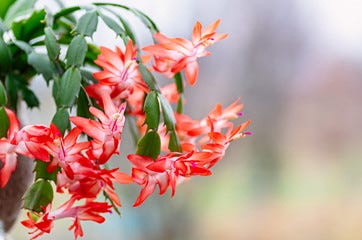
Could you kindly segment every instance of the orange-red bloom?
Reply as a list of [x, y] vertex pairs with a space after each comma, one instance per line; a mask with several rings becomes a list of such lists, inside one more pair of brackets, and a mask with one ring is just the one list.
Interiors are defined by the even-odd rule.
[[51, 130], [53, 137], [52, 141], [47, 141], [44, 147], [52, 157], [52, 161], [48, 164], [47, 171], [52, 172], [59, 166], [64, 170], [68, 177], [73, 178], [74, 176], [74, 172], [71, 167], [70, 162], [78, 162], [82, 161], [85, 157], [80, 153], [89, 148], [90, 144], [89, 142], [85, 142], [77, 143], [77, 140], [82, 131], [78, 128], [74, 128], [69, 132], [65, 138], [62, 137], [60, 132], [54, 124], [51, 125]]
[[227, 37], [227, 34], [222, 34], [216, 33], [216, 29], [221, 21], [217, 20], [203, 30], [200, 22], [197, 22], [194, 27], [192, 34], [192, 41], [182, 38], [170, 38], [160, 33], [156, 33], [154, 37], [159, 44], [148, 46], [142, 49], [152, 54], [154, 58], [154, 70], [162, 73], [169, 77], [173, 77], [174, 74], [184, 70], [187, 79], [190, 85], [194, 85], [197, 79], [199, 68], [197, 60], [198, 58], [211, 55], [211, 53], [205, 50], [206, 48]]
[[92, 147], [88, 153], [90, 157], [97, 160], [99, 164], [103, 164], [110, 158], [113, 153], [118, 153], [118, 149], [125, 120], [124, 113], [126, 106], [123, 104], [116, 106], [110, 97], [108, 93], [104, 92], [102, 95], [102, 101], [104, 108], [104, 112], [94, 107], [90, 107], [90, 112], [96, 117], [101, 121], [101, 122], [81, 117], [70, 117], [70, 121], [72, 122], [79, 128], [89, 136], [93, 138], [91, 142]]
[[33, 216], [28, 213], [28, 219], [21, 222], [24, 226], [34, 230], [30, 233], [35, 235], [30, 239], [32, 240], [46, 233], [50, 233], [54, 220], [66, 218], [73, 218], [74, 220], [73, 224], [68, 229], [74, 229], [74, 236], [76, 240], [79, 236], [83, 236], [83, 231], [81, 226], [80, 221], [93, 221], [99, 223], [104, 222], [105, 218], [99, 214], [104, 213], [111, 212], [110, 208], [113, 207], [104, 202], [86, 201], [83, 205], [73, 206], [77, 199], [73, 197], [56, 210], [51, 211], [52, 205], [50, 204], [44, 209], [43, 207], [44, 213], [33, 213], [38, 216]]
[[143, 81], [140, 73], [138, 69], [137, 56], [137, 49], [130, 40], [127, 44], [124, 52], [117, 47], [115, 51], [113, 51], [105, 47], [100, 47], [101, 52], [95, 62], [97, 65], [103, 68], [103, 70], [95, 73], [93, 75], [99, 82], [100, 85], [104, 85], [109, 86], [119, 94], [122, 98], [126, 98], [132, 93], [135, 86], [137, 86], [146, 89], [148, 89]]
[[17, 163], [17, 153], [19, 150], [19, 146], [16, 140], [16, 134], [19, 130], [20, 126], [19, 122], [15, 114], [11, 110], [5, 109], [9, 119], [10, 125], [7, 134], [7, 138], [0, 138], [0, 161], [2, 162], [2, 166], [0, 170], [0, 179], [2, 189], [7, 184], [13, 171], [15, 171]]

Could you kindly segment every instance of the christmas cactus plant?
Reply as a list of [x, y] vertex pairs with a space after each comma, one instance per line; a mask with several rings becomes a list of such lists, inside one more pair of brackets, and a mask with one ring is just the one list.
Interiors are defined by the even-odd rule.
[[[183, 113], [184, 103], [184, 88], [196, 85], [198, 78], [198, 58], [209, 56], [208, 47], [226, 38], [227, 34], [217, 32], [219, 19], [204, 28], [198, 21], [194, 26], [190, 39], [168, 37], [160, 32], [153, 20], [137, 9], [119, 4], [98, 2], [85, 6], [64, 7], [59, 0], [60, 11], [53, 12], [45, 8], [35, 8], [36, 0], [1, 1], [0, 45], [0, 190], [6, 187], [20, 161], [34, 161], [34, 180], [23, 196], [23, 208], [27, 210], [27, 218], [20, 223], [31, 230], [31, 239], [50, 232], [56, 220], [66, 218], [74, 219], [70, 229], [74, 230], [74, 237], [83, 236], [81, 221], [104, 222], [103, 214], [118, 210], [122, 204], [115, 190], [115, 184], [137, 184], [140, 188], [140, 193], [133, 206], [139, 206], [158, 188], [161, 195], [170, 189], [173, 197], [178, 184], [193, 176], [210, 176], [212, 168], [224, 155], [231, 142], [250, 134], [246, 131], [249, 121], [234, 125], [231, 121], [241, 116], [242, 104], [237, 100], [225, 108], [218, 104], [203, 119], [194, 119]], [[45, 79], [56, 105], [50, 125], [21, 125], [17, 117], [19, 101], [24, 101], [30, 109], [42, 104], [29, 87], [32, 77], [40, 74]], [[120, 169], [106, 167], [111, 156], [117, 158], [125, 124], [130, 128], [136, 144], [134, 153], [127, 156], [132, 168], [131, 172], [124, 172]], [[94, 44], [92, 38], [100, 20], [125, 43], [121, 46], [111, 49]], [[154, 41], [147, 46], [140, 46], [127, 12], [137, 17], [150, 32]], [[67, 195], [68, 200], [59, 206], [53, 204], [53, 191]], [[155, 76], [163, 75], [171, 80], [162, 86]]]

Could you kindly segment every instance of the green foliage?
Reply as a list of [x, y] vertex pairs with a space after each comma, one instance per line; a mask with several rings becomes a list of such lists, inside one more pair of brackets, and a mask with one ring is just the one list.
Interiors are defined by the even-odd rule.
[[125, 29], [120, 26], [115, 20], [110, 17], [109, 17], [101, 12], [102, 11], [98, 11], [98, 14], [107, 26], [114, 31], [117, 35], [121, 37], [122, 39], [126, 37], [127, 34], [126, 33]]
[[2, 36], [0, 36], [0, 74], [2, 74], [6, 73], [10, 70], [12, 61], [12, 55], [8, 45], [4, 41]]
[[67, 109], [65, 108], [59, 108], [56, 113], [53, 117], [52, 122], [53, 123], [55, 124], [62, 134], [63, 136], [65, 132], [65, 131], [70, 128], [69, 113]]
[[28, 41], [43, 34], [45, 25], [44, 22], [45, 16], [46, 14], [44, 9], [41, 10], [32, 12], [32, 13], [29, 18], [23, 19], [12, 23], [12, 28], [14, 35], [18, 40], [27, 41]]
[[4, 106], [0, 107], [0, 138], [5, 137], [7, 136], [7, 132], [10, 125], [9, 119], [4, 107], [2, 107]]
[[8, 94], [8, 102], [11, 108], [15, 110], [15, 111], [17, 110], [18, 96], [17, 76], [13, 74], [10, 74], [6, 76], [5, 80], [5, 84]]
[[182, 150], [180, 142], [178, 137], [176, 133], [176, 131], [171, 131], [170, 133], [170, 137], [168, 147], [170, 151], [175, 152], [182, 152]]
[[98, 20], [97, 12], [94, 10], [93, 10], [85, 13], [78, 21], [75, 31], [79, 34], [92, 37], [93, 33], [95, 32], [97, 28]]
[[159, 89], [157, 85], [156, 81], [154, 77], [147, 68], [144, 64], [140, 63], [139, 64], [139, 70], [141, 74], [143, 79], [146, 83], [151, 91], [155, 91], [159, 92]]
[[139, 10], [134, 8], [130, 10], [140, 19], [147, 28], [151, 30], [152, 35], [157, 32], [159, 32], [159, 31], [156, 25], [152, 20], [152, 19], [142, 12]]
[[[4, 18], [4, 24], [9, 28], [10, 28], [13, 21], [18, 17], [26, 15], [29, 13], [31, 13], [33, 11], [33, 7], [35, 3], [38, 0], [16, 0], [10, 7], [7, 11]], [[2, 1], [4, 0], [0, 0]]]
[[31, 90], [25, 85], [20, 85], [20, 89], [22, 97], [22, 98], [25, 102], [29, 108], [39, 107], [39, 101], [37, 97], [32, 90]]
[[143, 156], [148, 156], [154, 159], [158, 159], [157, 158], [161, 151], [161, 142], [160, 137], [158, 133], [154, 131], [149, 131], [142, 137], [138, 143], [136, 153]]
[[142, 23], [149, 29], [151, 30], [152, 36], [155, 32], [159, 32], [158, 28], [151, 18], [141, 11], [135, 8], [133, 8], [123, 5], [115, 3], [93, 3], [97, 6], [103, 6], [114, 7], [122, 9], [132, 13], [134, 15], [139, 18]]
[[83, 81], [83, 85], [85, 86], [89, 84], [92, 84], [98, 82], [93, 76], [92, 72], [91, 72], [88, 70], [84, 69], [80, 69], [81, 74]]
[[[139, 45], [137, 40], [135, 36], [135, 34], [127, 20], [121, 16], [118, 16], [118, 18], [123, 26], [127, 35], [127, 37], [131, 39], [132, 41], [138, 45]], [[123, 38], [124, 42], [126, 42], [127, 38]]]
[[0, 107], [5, 106], [7, 102], [7, 93], [5, 88], [2, 82], [0, 80]]
[[180, 72], [176, 74], [175, 73], [174, 79], [175, 85], [176, 83], [177, 90], [180, 96], [179, 101], [178, 99], [177, 109], [177, 113], [182, 113], [183, 111], [183, 95], [184, 89], [182, 77], [181, 73]]
[[94, 44], [88, 43], [87, 44], [87, 50], [85, 59], [85, 63], [83, 64], [95, 65], [94, 61], [100, 53], [100, 51], [99, 47]]
[[143, 108], [146, 115], [145, 124], [147, 124], [148, 130], [151, 129], [157, 131], [159, 125], [160, 119], [160, 108], [157, 95], [157, 92], [153, 91], [152, 91], [148, 93], [145, 100]]
[[70, 66], [79, 67], [83, 64], [86, 54], [88, 48], [87, 47], [87, 43], [83, 35], [79, 35], [75, 37], [74, 37], [69, 46], [66, 54], [67, 66], [68, 67]]
[[180, 72], [179, 72], [175, 74], [174, 79], [177, 89], [178, 93], [182, 93], [184, 92], [184, 88], [183, 83], [182, 76]]
[[8, 9], [16, 0], [1, 0], [0, 3], [0, 18], [3, 19]]
[[28, 56], [28, 63], [35, 68], [35, 70], [39, 73], [43, 75], [44, 79], [48, 82], [52, 79], [56, 71], [56, 69], [53, 63], [51, 63], [48, 57], [48, 55], [44, 54], [37, 53], [34, 51], [32, 51]]
[[55, 101], [58, 108], [63, 107], [71, 107], [73, 104], [78, 94], [80, 88], [81, 82], [81, 75], [78, 69], [76, 68], [69, 68], [60, 79], [55, 79], [53, 87], [53, 96]]
[[77, 99], [77, 116], [88, 118], [92, 117], [89, 111], [89, 107], [91, 106], [91, 101], [88, 96], [84, 89], [85, 88], [81, 88], [79, 92], [79, 95]]
[[40, 179], [47, 180], [51, 181], [56, 182], [56, 175], [59, 170], [59, 168], [51, 173], [50, 174], [47, 170], [47, 166], [50, 164], [48, 162], [40, 161], [41, 160], [36, 160], [36, 162], [34, 170], [35, 174], [35, 178], [36, 180]]
[[44, 30], [45, 36], [45, 43], [49, 59], [51, 60], [49, 61], [55, 62], [58, 60], [60, 53], [60, 47], [56, 39], [55, 35], [53, 31], [50, 27], [46, 27]]
[[182, 151], [175, 127], [176, 122], [175, 118], [174, 113], [170, 104], [165, 97], [161, 94], [158, 95], [161, 106], [164, 123], [165, 123], [167, 132], [171, 133], [170, 134], [170, 139], [168, 147], [170, 151], [180, 152]]
[[175, 125], [176, 121], [174, 115], [174, 113], [170, 104], [165, 97], [161, 94], [158, 95], [161, 105], [164, 122], [166, 126], [167, 131], [171, 131], [175, 129]]
[[42, 179], [40, 179], [37, 181], [28, 189], [23, 198], [24, 202], [24, 208], [30, 210], [37, 212], [41, 212], [42, 211], [41, 206], [45, 207], [50, 203], [52, 202], [53, 198], [53, 189], [49, 181]]
[[20, 50], [24, 51], [27, 54], [31, 54], [29, 53], [33, 52], [33, 50], [32, 46], [27, 43], [23, 41], [17, 40], [13, 40], [13, 44], [17, 46]]

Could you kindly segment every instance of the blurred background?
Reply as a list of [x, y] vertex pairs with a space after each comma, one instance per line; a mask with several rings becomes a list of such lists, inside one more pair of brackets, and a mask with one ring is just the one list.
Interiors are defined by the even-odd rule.
[[[215, 168], [212, 177], [197, 177], [178, 187], [175, 197], [170, 200], [168, 194], [161, 196], [155, 194], [141, 206], [134, 209], [132, 205], [140, 189], [136, 186], [120, 186], [119, 192], [123, 205], [121, 218], [115, 214], [107, 216], [105, 224], [84, 223], [85, 240], [111, 239], [150, 240], [219, 239], [242, 240], [345, 240], [362, 239], [362, 35], [362, 2], [358, 0], [230, 0], [226, 1], [206, 0], [145, 0], [114, 1], [138, 7], [155, 20], [162, 32], [169, 36], [190, 38], [194, 22], [199, 21], [205, 26], [219, 18], [222, 20], [219, 31], [229, 33], [227, 39], [211, 47], [212, 56], [200, 59], [201, 70], [196, 87], [186, 89], [187, 112], [197, 119], [206, 115], [218, 101], [226, 106], [240, 96], [245, 106], [243, 119], [253, 119], [250, 129], [252, 136], [233, 143], [224, 159]], [[39, 110], [24, 113], [24, 119], [29, 123], [49, 123], [54, 112], [51, 101], [45, 100]], [[121, 43], [101, 23], [94, 39], [97, 43], [111, 47]], [[53, 234], [38, 239], [72, 239], [72, 233], [65, 230], [70, 224], [67, 220], [55, 223]], [[113, 160], [113, 164], [130, 171], [124, 155], [132, 152], [131, 139], [124, 138], [122, 148], [123, 155]], [[32, 88], [45, 99], [50, 97], [43, 80], [34, 79]], [[10, 234], [13, 239], [28, 239], [26, 230], [19, 223]], [[135, 24], [139, 24], [138, 30], [144, 44], [149, 44], [151, 40], [149, 33], [134, 19]], [[67, 0], [65, 5], [84, 4], [91, 1], [77, 1]], [[50, 1], [43, 1], [51, 8]]]

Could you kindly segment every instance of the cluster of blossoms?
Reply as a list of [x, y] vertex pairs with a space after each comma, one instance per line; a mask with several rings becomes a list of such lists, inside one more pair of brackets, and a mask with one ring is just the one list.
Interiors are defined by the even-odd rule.
[[[60, 193], [68, 193], [71, 198], [55, 210], [51, 203], [42, 207], [40, 212], [27, 212], [28, 219], [21, 223], [32, 230], [32, 240], [45, 233], [50, 233], [54, 220], [66, 218], [75, 219], [69, 229], [74, 229], [75, 239], [83, 235], [81, 221], [88, 220], [100, 223], [106, 219], [100, 214], [110, 212], [113, 207], [122, 205], [115, 191], [114, 183], [122, 184], [137, 183], [142, 189], [133, 206], [140, 206], [159, 186], [159, 193], [164, 194], [169, 188], [174, 196], [177, 184], [192, 176], [207, 176], [211, 174], [211, 169], [224, 155], [226, 150], [232, 141], [251, 133], [245, 131], [250, 121], [235, 126], [230, 121], [241, 116], [242, 104], [237, 100], [225, 109], [219, 104], [203, 119], [195, 120], [179, 111], [171, 116], [165, 114], [171, 104], [183, 102], [182, 95], [175, 83], [158, 88], [151, 89], [149, 84], [143, 79], [142, 69], [148, 64], [146, 72], [157, 72], [171, 78], [183, 71], [189, 85], [195, 85], [198, 74], [198, 58], [210, 55], [206, 48], [224, 38], [228, 35], [215, 33], [219, 20], [203, 29], [197, 22], [193, 30], [191, 41], [181, 38], [171, 38], [159, 33], [154, 34], [157, 43], [142, 49], [149, 54], [138, 58], [139, 51], [130, 39], [123, 52], [119, 47], [114, 51], [104, 47], [99, 48], [101, 52], [95, 63], [104, 70], [92, 74], [99, 82], [87, 86], [84, 91], [97, 103], [88, 110], [94, 116], [90, 118], [75, 116], [68, 118], [74, 127], [64, 136], [54, 123], [49, 126], [41, 125], [29, 125], [21, 128], [16, 116], [11, 110], [6, 109], [10, 124], [6, 137], [0, 139], [0, 159], [3, 165], [0, 171], [1, 188], [6, 185], [17, 165], [17, 155], [21, 155], [47, 163], [46, 170], [50, 173], [56, 173], [56, 191]], [[118, 168], [108, 169], [104, 166], [114, 154], [120, 154], [119, 149], [123, 128], [128, 117], [134, 118], [142, 136], [136, 154], [127, 155], [132, 167], [131, 175], [121, 172]], [[158, 117], [149, 118], [158, 111], [162, 112], [165, 124], [161, 124]], [[108, 201], [100, 202], [96, 198], [101, 192], [107, 196]], [[154, 141], [159, 143], [159, 151], [147, 148]], [[88, 139], [78, 137], [84, 133]]]

